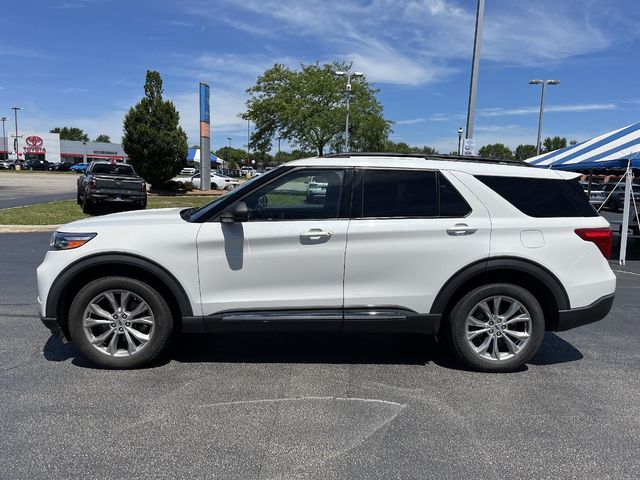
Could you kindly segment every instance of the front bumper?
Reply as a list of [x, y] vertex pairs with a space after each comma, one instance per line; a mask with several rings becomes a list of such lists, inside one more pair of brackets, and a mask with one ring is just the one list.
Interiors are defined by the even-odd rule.
[[615, 294], [611, 294], [602, 297], [591, 304], [585, 307], [559, 311], [557, 328], [554, 331], [565, 331], [580, 326], [598, 321], [604, 318], [610, 311], [614, 300]]
[[43, 324], [51, 333], [54, 337], [58, 337], [62, 339], [62, 340], [66, 340], [66, 337], [56, 318], [52, 318], [48, 317], [40, 316], [40, 319]]

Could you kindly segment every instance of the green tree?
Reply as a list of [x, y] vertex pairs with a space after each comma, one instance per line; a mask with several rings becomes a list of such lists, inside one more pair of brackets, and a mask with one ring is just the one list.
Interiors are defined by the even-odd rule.
[[[252, 150], [266, 152], [271, 149], [272, 139], [279, 137], [304, 150], [312, 150], [323, 156], [327, 147], [340, 152], [344, 147], [344, 129], [346, 112], [345, 95], [345, 78], [335, 76], [335, 70], [349, 70], [350, 65], [340, 62], [322, 65], [317, 62], [309, 65], [302, 64], [299, 70], [292, 70], [280, 64], [276, 64], [259, 76], [255, 85], [246, 91], [251, 96], [247, 102], [247, 111], [241, 118], [253, 120], [255, 127], [249, 146]], [[365, 78], [357, 78], [352, 81], [349, 134], [351, 150], [379, 150], [386, 140], [390, 131], [391, 123], [383, 118], [383, 109], [376, 97], [377, 91]]]
[[567, 139], [564, 137], [555, 136], [553, 137], [549, 137], [545, 138], [543, 144], [545, 152], [550, 152], [559, 149], [567, 147]]
[[156, 187], [161, 186], [177, 174], [185, 166], [188, 147], [186, 134], [179, 125], [179, 114], [172, 102], [163, 100], [163, 84], [159, 72], [148, 70], [144, 87], [145, 95], [140, 102], [131, 108], [125, 116], [124, 125], [123, 146], [129, 157], [131, 163], [137, 171], [147, 182]]
[[247, 154], [245, 150], [240, 149], [227, 146], [221, 148], [214, 152], [216, 156], [222, 159], [227, 162], [229, 166], [233, 168], [241, 165], [246, 158]]
[[95, 138], [94, 142], [98, 142], [109, 143], [111, 142], [110, 137], [109, 135], [104, 134], [100, 134]]
[[422, 154], [436, 154], [440, 153], [434, 148], [429, 146], [412, 146], [404, 142], [394, 142], [389, 140], [385, 142], [382, 151], [392, 153], [398, 153], [409, 154], [413, 153]]
[[89, 137], [82, 129], [74, 127], [68, 127], [56, 127], [50, 130], [50, 133], [58, 133], [61, 140], [82, 141], [87, 142], [90, 140]]
[[513, 159], [513, 153], [511, 149], [503, 144], [499, 143], [482, 146], [479, 151], [479, 155], [485, 157], [490, 157], [500, 159]]
[[515, 152], [515, 159], [520, 160], [525, 160], [532, 157], [536, 156], [536, 146], [529, 144], [521, 144], [516, 147]]

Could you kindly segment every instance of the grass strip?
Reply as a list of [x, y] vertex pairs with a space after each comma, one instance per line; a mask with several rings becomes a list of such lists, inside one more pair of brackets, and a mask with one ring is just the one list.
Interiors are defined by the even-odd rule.
[[[0, 209], [0, 225], [54, 225], [67, 223], [87, 217], [75, 200], [64, 200], [11, 208]], [[218, 197], [213, 196], [148, 196], [147, 209], [178, 207], [195, 207], [202, 206]]]

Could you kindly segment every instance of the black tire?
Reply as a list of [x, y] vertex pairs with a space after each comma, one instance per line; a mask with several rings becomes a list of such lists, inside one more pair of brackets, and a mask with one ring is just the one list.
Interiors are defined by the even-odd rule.
[[212, 183], [211, 185], [211, 189], [213, 190], [217, 190], [219, 189], [217, 185], [218, 184]]
[[[71, 338], [80, 351], [93, 363], [103, 368], [122, 369], [141, 368], [154, 362], [167, 351], [172, 336], [174, 325], [170, 308], [160, 294], [154, 289], [142, 281], [124, 277], [106, 277], [92, 281], [79, 291], [72, 303], [69, 314], [69, 330]], [[119, 289], [126, 290], [133, 293], [137, 297], [147, 303], [154, 318], [153, 332], [149, 340], [140, 351], [124, 356], [113, 356], [96, 348], [90, 341], [83, 326], [83, 314], [92, 300], [104, 292]]]
[[[544, 337], [545, 325], [544, 315], [539, 303], [530, 292], [519, 286], [511, 284], [489, 284], [475, 289], [463, 296], [453, 308], [448, 318], [447, 333], [454, 352], [463, 362], [474, 370], [488, 372], [510, 372], [518, 369], [531, 359], [538, 350]], [[497, 296], [506, 297], [520, 303], [528, 312], [531, 320], [528, 339], [516, 353], [509, 358], [497, 360], [487, 359], [475, 351], [467, 337], [467, 319], [482, 301]], [[498, 351], [507, 347], [506, 339], [498, 336], [505, 335], [496, 327], [495, 332]], [[478, 335], [478, 342], [489, 337], [488, 333], [482, 336]], [[489, 332], [494, 333], [493, 327]], [[498, 354], [498, 358], [502, 355]]]
[[94, 203], [87, 199], [85, 194], [82, 199], [82, 203], [81, 204], [83, 213], [90, 215], [94, 215], [96, 213], [97, 209], [95, 203]]
[[78, 205], [82, 205], [82, 199], [79, 193], [77, 193], [77, 196], [76, 200]]

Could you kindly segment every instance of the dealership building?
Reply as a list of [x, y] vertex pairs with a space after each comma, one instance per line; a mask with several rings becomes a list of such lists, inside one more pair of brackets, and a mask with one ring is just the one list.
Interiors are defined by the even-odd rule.
[[54, 163], [65, 162], [74, 163], [84, 163], [99, 160], [126, 161], [127, 157], [121, 144], [111, 143], [61, 140], [58, 133], [25, 132], [19, 135], [16, 143], [15, 135], [3, 138], [0, 147], [0, 158], [16, 159], [16, 149], [18, 153], [17, 158], [27, 160], [44, 160]]

